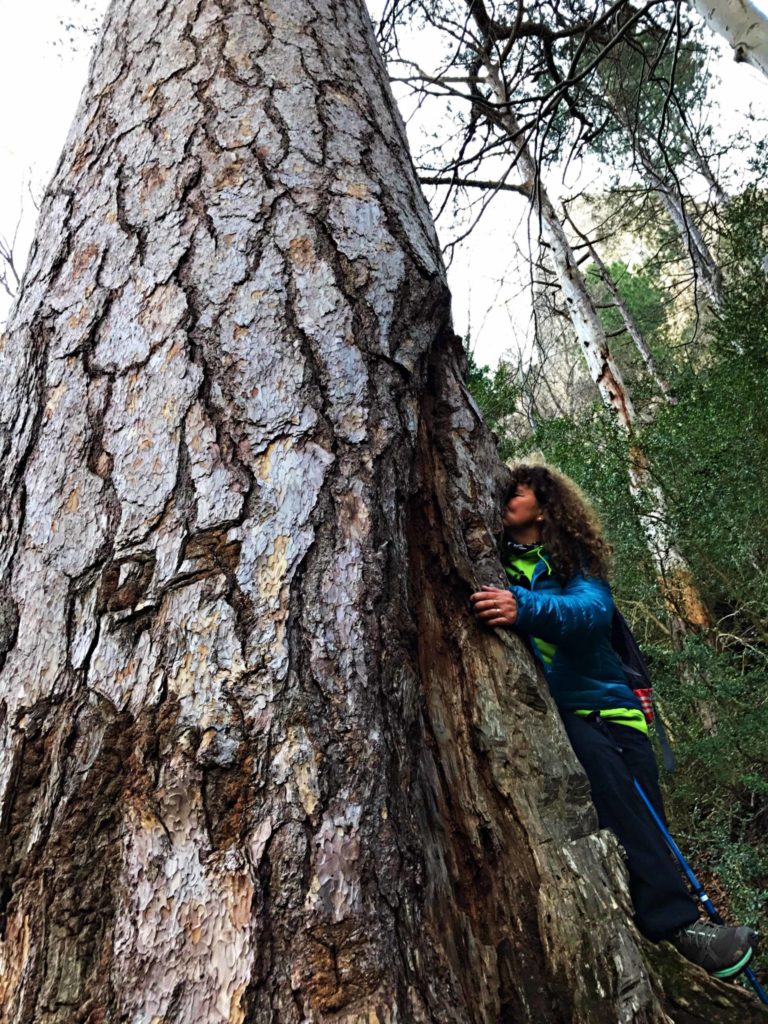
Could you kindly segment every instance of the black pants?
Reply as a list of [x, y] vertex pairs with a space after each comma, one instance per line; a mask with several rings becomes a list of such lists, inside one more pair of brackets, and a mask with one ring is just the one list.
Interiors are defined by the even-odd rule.
[[609, 722], [594, 715], [584, 717], [563, 711], [562, 716], [571, 744], [588, 777], [601, 828], [609, 828], [616, 834], [627, 855], [630, 893], [633, 901], [637, 927], [649, 940], [658, 941], [676, 929], [697, 920], [699, 914], [697, 906], [688, 891], [659, 830], [634, 787], [633, 778], [637, 780], [662, 820], [666, 822], [653, 750], [647, 737], [637, 729]]

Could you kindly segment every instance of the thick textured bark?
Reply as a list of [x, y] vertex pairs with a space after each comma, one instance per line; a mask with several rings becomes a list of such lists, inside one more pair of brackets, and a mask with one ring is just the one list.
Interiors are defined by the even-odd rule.
[[768, 75], [768, 15], [750, 0], [691, 0], [691, 5], [702, 16], [713, 31], [723, 36], [732, 48], [737, 62], [745, 62], [761, 71], [764, 75]]
[[[83, 103], [43, 209], [30, 267], [2, 349], [1, 773], [0, 1021], [16, 1024], [207, 1022], [636, 1022], [673, 1020], [675, 982], [665, 991], [632, 927], [616, 844], [596, 829], [586, 786], [528, 654], [514, 638], [485, 633], [470, 621], [465, 598], [478, 581], [501, 579], [491, 534], [503, 472], [461, 381], [461, 349], [451, 330], [443, 269], [365, 12], [357, 2], [117, 0], [111, 9]], [[748, 995], [712, 982], [668, 951], [688, 990], [697, 981], [721, 1003], [723, 1021], [756, 1019]]]

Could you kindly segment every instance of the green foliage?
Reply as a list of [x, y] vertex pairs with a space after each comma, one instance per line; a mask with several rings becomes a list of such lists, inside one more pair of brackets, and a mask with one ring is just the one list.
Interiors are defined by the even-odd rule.
[[[643, 24], [612, 50], [600, 64], [593, 86], [593, 104], [604, 111], [604, 130], [593, 140], [592, 149], [614, 167], [617, 156], [631, 158], [636, 144], [650, 151], [662, 146], [670, 166], [681, 165], [686, 144], [681, 135], [682, 112], [704, 105], [708, 83], [706, 52], [697, 31], [688, 29], [682, 38], [671, 24], [664, 28], [657, 22]], [[595, 56], [587, 46], [587, 58]]]
[[500, 452], [503, 458], [508, 457], [507, 433], [505, 422], [513, 412], [520, 396], [520, 386], [511, 367], [506, 363], [500, 362], [495, 370], [491, 371], [488, 366], [478, 366], [471, 351], [467, 346], [467, 386], [480, 409], [487, 424], [499, 437]]
[[725, 215], [719, 254], [728, 285], [714, 332], [719, 348], [732, 351], [736, 355], [743, 352], [756, 362], [763, 364], [768, 356], [768, 318], [765, 313], [768, 306], [768, 194], [754, 185], [729, 203]]
[[[650, 270], [642, 270], [634, 274], [623, 261], [614, 261], [606, 269], [643, 336], [652, 348], [664, 340], [666, 325], [666, 294], [663, 287]], [[619, 308], [612, 304], [610, 293], [596, 266], [592, 263], [586, 270], [586, 279], [591, 292], [599, 305], [611, 303], [607, 308], [599, 308], [600, 320], [608, 333], [625, 327]]]
[[730, 353], [718, 356], [704, 371], [681, 373], [676, 387], [685, 398], [677, 407], [664, 409], [645, 433], [644, 446], [667, 497], [680, 544], [711, 606], [723, 616], [722, 629], [751, 643], [768, 641], [768, 580], [766, 560], [768, 549], [768, 520], [765, 515], [768, 485], [763, 469], [768, 463], [768, 421], [763, 400], [768, 388], [768, 365], [745, 354]]
[[[678, 773], [665, 780], [667, 809], [682, 849], [708, 885], [722, 886], [722, 893], [714, 897], [732, 920], [748, 922], [766, 928], [765, 899], [768, 894], [768, 852], [764, 840], [768, 818], [768, 749], [765, 742], [768, 719], [765, 697], [766, 655], [744, 659], [743, 653], [714, 650], [700, 638], [692, 637], [677, 652], [660, 643], [646, 648], [660, 706], [671, 729], [678, 763]], [[702, 728], [702, 706], [716, 716], [715, 730], [704, 732]]]

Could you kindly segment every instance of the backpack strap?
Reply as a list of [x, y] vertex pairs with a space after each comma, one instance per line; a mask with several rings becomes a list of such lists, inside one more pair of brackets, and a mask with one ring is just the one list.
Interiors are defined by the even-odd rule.
[[620, 611], [615, 606], [611, 627], [611, 643], [621, 663], [630, 685], [640, 703], [648, 724], [654, 722], [662, 754], [662, 762], [666, 771], [673, 772], [676, 766], [675, 758], [667, 737], [666, 730], [658, 710], [652, 705], [652, 683], [647, 665], [635, 637]]

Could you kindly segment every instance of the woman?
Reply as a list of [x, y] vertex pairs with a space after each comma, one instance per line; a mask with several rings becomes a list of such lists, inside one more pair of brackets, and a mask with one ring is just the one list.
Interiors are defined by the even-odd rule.
[[514, 468], [503, 514], [503, 562], [511, 584], [508, 590], [485, 586], [471, 597], [475, 614], [488, 626], [513, 628], [529, 638], [545, 673], [571, 744], [589, 779], [600, 825], [614, 831], [626, 851], [631, 892], [638, 929], [652, 941], [670, 940], [684, 956], [718, 977], [730, 977], [749, 963], [758, 935], [749, 928], [730, 928], [698, 920], [698, 910], [667, 851], [665, 843], [635, 789], [633, 779], [637, 779], [663, 820], [664, 814], [655, 762], [644, 716], [610, 641], [614, 605], [607, 577], [608, 548], [594, 512], [573, 481], [547, 466], [522, 464]]

